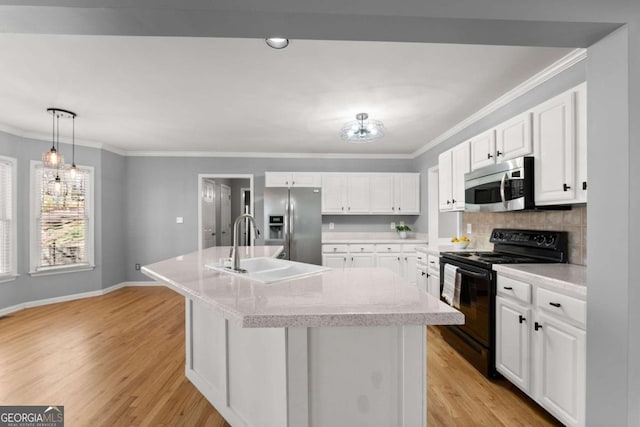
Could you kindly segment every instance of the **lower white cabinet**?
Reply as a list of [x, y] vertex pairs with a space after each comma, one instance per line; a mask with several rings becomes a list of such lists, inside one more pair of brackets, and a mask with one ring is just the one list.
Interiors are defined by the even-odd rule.
[[585, 426], [586, 377], [586, 303], [578, 298], [539, 286], [535, 283], [528, 283], [498, 274], [496, 305], [496, 369], [506, 378], [521, 389], [566, 426]]
[[328, 267], [340, 269], [347, 268], [358, 268], [375, 267], [376, 260], [375, 255], [375, 246], [371, 244], [351, 245], [339, 244], [337, 245], [323, 245], [323, 265]]

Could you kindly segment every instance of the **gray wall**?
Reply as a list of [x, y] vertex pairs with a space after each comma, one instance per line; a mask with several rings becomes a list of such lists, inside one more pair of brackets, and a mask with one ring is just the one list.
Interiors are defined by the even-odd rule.
[[[126, 201], [128, 212], [135, 212], [131, 220], [127, 221], [126, 245], [126, 277], [128, 281], [149, 280], [145, 276], [134, 270], [134, 263], [148, 264], [181, 254], [197, 250], [197, 201], [198, 174], [254, 174], [254, 201], [255, 217], [258, 224], [263, 224], [264, 171], [382, 172], [406, 172], [411, 168], [410, 160], [299, 159], [253, 158], [176, 158], [150, 157], [129, 157], [125, 159], [127, 180]], [[357, 231], [362, 217], [351, 217], [340, 224], [342, 230]], [[385, 216], [378, 218], [368, 218], [369, 226], [389, 228]], [[178, 215], [184, 217], [184, 224], [176, 224], [175, 220]]]
[[108, 151], [101, 151], [101, 163], [100, 174], [97, 178], [98, 183], [101, 187], [101, 201], [102, 207], [99, 218], [96, 218], [97, 231], [99, 230], [102, 244], [96, 248], [96, 254], [101, 253], [102, 289], [106, 288], [125, 281], [125, 268], [126, 256], [124, 248], [126, 233], [126, 225], [129, 215], [135, 215], [127, 209], [125, 195], [126, 184], [125, 163], [125, 158]]
[[[31, 277], [28, 272], [29, 268], [29, 249], [30, 167], [30, 160], [40, 160], [43, 152], [49, 148], [49, 143], [20, 137], [0, 132], [0, 154], [16, 158], [18, 171], [17, 218], [18, 278], [14, 281], [0, 284], [0, 309], [27, 302], [98, 290], [102, 288], [103, 272], [108, 280], [122, 280], [105, 271], [102, 258], [103, 253], [102, 224], [103, 210], [101, 176], [103, 170], [101, 150], [83, 147], [76, 147], [76, 163], [80, 165], [93, 166], [95, 170], [94, 202], [95, 224], [95, 269], [91, 271], [36, 277]], [[123, 261], [111, 258], [111, 247], [117, 247], [122, 251], [122, 242], [116, 236], [115, 240], [110, 238], [107, 246], [109, 253], [109, 267], [115, 267]], [[107, 212], [120, 218], [121, 212], [119, 207], [108, 207]], [[61, 150], [64, 156], [71, 152], [71, 147], [61, 143]]]

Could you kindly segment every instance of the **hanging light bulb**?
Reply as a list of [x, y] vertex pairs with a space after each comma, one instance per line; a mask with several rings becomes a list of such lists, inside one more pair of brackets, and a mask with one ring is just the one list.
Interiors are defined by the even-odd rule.
[[79, 169], [75, 163], [75, 119], [76, 115], [74, 113], [72, 116], [72, 163], [69, 169], [68, 170], [69, 177], [74, 181], [76, 177], [79, 172]]
[[[43, 153], [42, 160], [45, 167], [52, 168], [56, 168], [63, 164], [63, 158], [59, 152], [59, 115], [57, 109], [49, 108], [47, 111], [51, 112], [53, 117], [52, 124], [52, 145], [51, 149]], [[58, 146], [56, 149], [56, 120], [58, 125]]]
[[46, 188], [46, 194], [51, 195], [49, 196], [63, 197], [67, 195], [67, 186], [65, 182], [64, 183], [57, 172], [55, 178], [48, 181]]

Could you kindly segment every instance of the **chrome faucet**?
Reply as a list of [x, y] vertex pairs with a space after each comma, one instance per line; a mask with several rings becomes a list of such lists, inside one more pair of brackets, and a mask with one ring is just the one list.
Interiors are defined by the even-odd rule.
[[238, 255], [238, 241], [239, 227], [243, 219], [248, 219], [251, 224], [252, 224], [257, 236], [259, 236], [260, 232], [256, 224], [255, 219], [251, 215], [247, 214], [242, 214], [235, 219], [233, 227], [233, 247], [231, 253], [232, 265], [233, 265], [232, 269], [237, 272], [246, 272], [246, 270], [240, 268], [240, 259]]

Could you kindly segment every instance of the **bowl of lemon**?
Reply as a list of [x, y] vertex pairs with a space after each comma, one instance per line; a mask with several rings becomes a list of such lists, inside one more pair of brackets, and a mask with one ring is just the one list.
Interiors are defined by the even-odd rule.
[[461, 236], [463, 237], [455, 237], [451, 239], [451, 241], [455, 249], [466, 249], [470, 242], [468, 238], [465, 236]]

